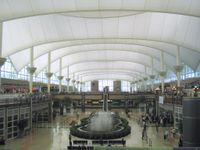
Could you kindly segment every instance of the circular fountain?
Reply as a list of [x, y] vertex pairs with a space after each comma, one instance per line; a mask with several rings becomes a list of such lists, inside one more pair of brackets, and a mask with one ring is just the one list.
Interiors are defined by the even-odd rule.
[[82, 119], [80, 124], [78, 125], [72, 126], [70, 129], [70, 133], [74, 136], [81, 138], [90, 139], [114, 139], [123, 137], [131, 133], [131, 128], [128, 124], [128, 122], [126, 119], [122, 118], [117, 114], [113, 112], [108, 111], [108, 105], [107, 94], [104, 94], [103, 107], [103, 111], [96, 112], [91, 114], [88, 118], [84, 118]]

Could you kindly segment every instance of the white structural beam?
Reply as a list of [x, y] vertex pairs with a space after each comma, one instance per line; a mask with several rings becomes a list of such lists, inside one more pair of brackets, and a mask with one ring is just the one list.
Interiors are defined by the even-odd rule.
[[33, 62], [34, 58], [34, 47], [32, 47], [30, 48], [29, 57], [29, 61], [30, 65], [27, 69], [29, 73], [29, 93], [33, 94], [32, 93], [33, 83], [33, 74], [35, 73], [36, 69], [36, 67], [34, 67], [34, 60]]
[[48, 55], [48, 66], [46, 74], [46, 76], [48, 80], [47, 88], [47, 92], [50, 93], [50, 90], [51, 78], [53, 74], [52, 72], [51, 74], [51, 52], [49, 52]]
[[181, 64], [180, 49], [179, 45], [177, 48], [176, 55], [176, 66], [175, 64], [174, 68], [176, 72], [177, 80], [177, 87], [180, 88], [180, 83], [181, 78], [180, 74], [181, 76], [181, 72], [183, 68], [183, 66]]
[[[34, 47], [31, 47], [30, 50], [29, 55], [29, 59], [30, 65], [27, 69], [29, 73], [29, 93], [32, 94], [33, 82], [33, 74], [35, 73], [36, 69], [34, 66], [34, 60], [33, 62], [34, 58]], [[32, 99], [31, 97], [30, 106], [30, 128], [32, 131]]]
[[72, 84], [73, 88], [72, 86], [73, 92], [75, 92], [75, 82], [76, 82], [75, 78], [75, 74], [73, 72]]
[[[143, 78], [144, 86], [144, 91], [148, 90], [147, 89], [147, 82], [148, 78], [146, 77]], [[145, 65], [145, 74], [147, 74], [147, 69]]]
[[69, 66], [67, 66], [67, 79], [66, 77], [67, 85], [67, 92], [69, 92], [69, 86], [70, 82], [69, 73], [70, 69], [69, 71]]
[[160, 56], [160, 68], [161, 66], [159, 74], [161, 78], [161, 90], [163, 94], [164, 92], [164, 81], [166, 74], [166, 72], [164, 68], [164, 53], [165, 52], [161, 51]]
[[62, 77], [62, 58], [60, 58], [59, 61], [59, 74], [58, 78], [59, 82], [59, 93], [62, 92], [62, 81], [64, 77], [63, 75]]
[[151, 58], [151, 73], [150, 77], [151, 81], [151, 89], [153, 92], [154, 88], [154, 80], [155, 78], [154, 71], [153, 67], [154, 69], [154, 60], [152, 56]]
[[83, 88], [83, 84], [82, 77], [79, 78], [81, 78], [80, 81], [80, 92], [82, 92]]
[[77, 80], [76, 78], [75, 86], [77, 90], [78, 93], [79, 91], [79, 86], [80, 82], [79, 79], [79, 75], [77, 75]]
[[141, 81], [143, 80], [140, 79], [141, 75], [140, 77], [141, 73], [140, 75], [138, 73], [136, 76], [136, 83], [137, 91], [141, 91]]

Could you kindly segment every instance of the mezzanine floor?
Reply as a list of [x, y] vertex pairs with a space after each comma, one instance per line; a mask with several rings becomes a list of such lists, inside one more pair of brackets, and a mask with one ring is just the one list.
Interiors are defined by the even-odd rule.
[[[18, 138], [7, 142], [8, 143], [4, 146], [0, 146], [0, 150], [67, 150], [67, 147], [69, 143], [68, 137], [69, 135], [69, 131], [70, 123], [73, 121], [78, 122], [79, 119], [89, 115], [92, 111], [96, 111], [94, 110], [88, 110], [84, 113], [83, 113], [79, 110], [73, 110], [69, 113], [65, 113], [65, 115], [63, 116], [57, 116], [53, 123], [40, 124], [36, 127], [33, 130], [32, 134], [26, 136], [22, 138]], [[142, 128], [138, 122], [138, 117], [139, 119], [140, 114], [137, 110], [133, 110], [130, 114], [131, 118], [127, 118], [125, 113], [124, 114], [124, 110], [112, 110], [119, 112], [120, 116], [125, 117], [128, 119], [130, 125], [132, 129], [132, 133], [123, 139], [127, 140], [126, 141], [126, 147], [149, 147], [149, 143], [147, 143], [147, 141], [141, 139], [142, 133]], [[170, 149], [171, 148], [175, 146], [177, 146], [178, 140], [173, 138], [170, 134], [167, 142], [164, 142], [163, 135], [164, 131], [170, 129], [161, 127], [160, 126], [159, 131], [157, 134], [155, 127], [148, 127], [147, 130], [148, 140], [149, 138], [152, 142], [152, 146], [155, 147], [166, 147]], [[72, 140], [78, 139], [76, 137], [72, 137]], [[120, 144], [118, 147], [121, 146]]]

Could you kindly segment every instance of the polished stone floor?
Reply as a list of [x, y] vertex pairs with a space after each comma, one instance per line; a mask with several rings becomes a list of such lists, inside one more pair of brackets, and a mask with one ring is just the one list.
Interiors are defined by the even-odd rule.
[[[79, 110], [71, 110], [71, 112], [67, 114], [66, 112], [64, 116], [57, 116], [54, 122], [50, 124], [51, 123], [45, 124], [39, 124], [37, 128], [34, 128], [32, 134], [26, 136], [22, 138], [18, 138], [7, 142], [8, 143], [4, 146], [0, 146], [0, 150], [67, 150], [67, 147], [69, 143], [68, 137], [69, 135], [69, 131], [70, 123], [72, 122], [76, 122], [76, 123], [82, 118], [87, 116], [92, 112], [96, 110], [88, 110], [84, 113], [83, 113]], [[155, 127], [148, 127], [147, 130], [148, 140], [143, 140], [141, 139], [142, 133], [142, 128], [139, 123], [138, 119], [141, 114], [138, 110], [133, 110], [130, 114], [130, 118], [126, 117], [124, 110], [112, 110], [119, 112], [120, 116], [123, 117], [127, 118], [127, 119], [132, 129], [132, 133], [123, 139], [127, 140], [126, 141], [126, 146], [129, 147], [149, 147], [149, 142], [147, 141], [151, 140], [152, 142], [152, 146], [155, 147], [173, 147], [177, 145], [177, 139], [174, 139], [170, 134], [168, 141], [164, 142], [163, 135], [164, 131], [170, 129], [168, 128], [164, 128], [160, 127], [158, 134], [156, 131]], [[72, 140], [77, 139], [76, 137], [72, 137]]]

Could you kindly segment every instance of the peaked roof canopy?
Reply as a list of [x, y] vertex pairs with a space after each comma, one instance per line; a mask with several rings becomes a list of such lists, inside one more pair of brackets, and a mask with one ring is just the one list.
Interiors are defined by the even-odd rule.
[[[29, 57], [30, 49], [34, 48], [34, 66], [37, 67], [36, 75], [47, 67], [48, 53], [51, 52], [51, 70], [58, 75], [59, 69], [59, 61], [62, 57], [62, 73], [65, 77], [68, 73], [68, 66], [70, 77], [74, 74], [80, 77], [84, 81], [98, 79], [110, 79], [135, 80], [135, 78], [143, 78], [159, 72], [161, 67], [161, 53], [164, 53], [164, 65], [166, 70], [173, 70], [173, 67], [176, 63], [176, 59], [177, 51], [180, 50], [181, 63], [190, 66], [194, 71], [198, 67], [200, 60], [200, 0], [103, 0], [11, 0], [1, 0], [0, 5], [0, 18], [2, 33], [2, 37], [0, 44], [2, 48], [2, 57], [10, 57], [17, 71], [19, 71], [29, 64]], [[153, 73], [152, 70], [152, 59], [153, 61]]]

